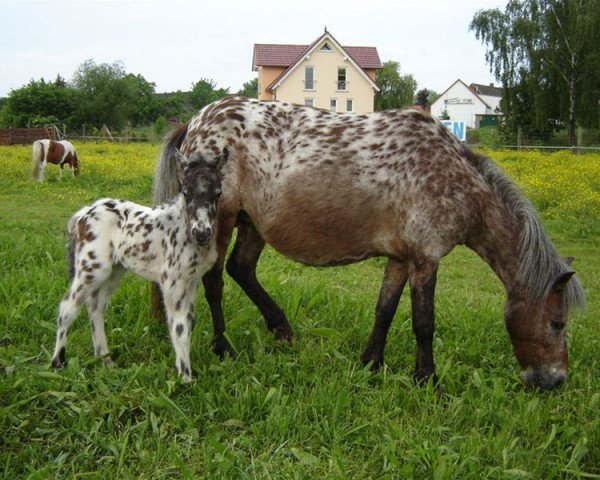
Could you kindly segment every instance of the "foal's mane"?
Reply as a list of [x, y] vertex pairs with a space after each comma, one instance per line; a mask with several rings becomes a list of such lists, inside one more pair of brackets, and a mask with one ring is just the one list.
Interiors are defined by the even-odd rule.
[[[520, 268], [518, 274], [523, 285], [527, 286], [534, 300], [540, 300], [546, 297], [558, 276], [571, 270], [549, 239], [545, 232], [535, 208], [510, 178], [490, 159], [465, 148], [466, 156], [482, 175], [503, 204], [513, 213], [520, 230], [520, 246], [519, 250]], [[574, 275], [564, 288], [564, 297], [567, 306], [583, 306], [586, 300], [583, 287], [578, 277]]]

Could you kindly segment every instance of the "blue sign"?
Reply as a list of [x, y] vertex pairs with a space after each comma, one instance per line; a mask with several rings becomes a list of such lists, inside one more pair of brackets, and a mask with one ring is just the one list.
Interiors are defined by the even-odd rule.
[[466, 141], [466, 125], [464, 121], [441, 120], [442, 122], [451, 132], [455, 136], [462, 141]]

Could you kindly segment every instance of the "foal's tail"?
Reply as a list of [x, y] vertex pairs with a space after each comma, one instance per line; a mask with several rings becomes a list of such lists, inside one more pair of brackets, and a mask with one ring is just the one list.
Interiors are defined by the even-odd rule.
[[[187, 133], [188, 124], [183, 124], [169, 134], [164, 141], [163, 146], [158, 158], [155, 170], [153, 189], [153, 203], [156, 205], [163, 203], [175, 197], [180, 192], [180, 185], [177, 172], [177, 163], [175, 153], [181, 145]], [[153, 282], [151, 286], [150, 301], [150, 310], [152, 315], [157, 318], [164, 320], [164, 306], [161, 292], [158, 284]]]
[[43, 144], [39, 141], [35, 141], [32, 146], [32, 179], [42, 181], [42, 172], [41, 165], [44, 154], [44, 148]]
[[72, 281], [75, 275], [75, 257], [77, 234], [77, 225], [79, 218], [79, 214], [74, 214], [69, 220], [67, 226], [66, 258], [69, 271], [69, 277]]

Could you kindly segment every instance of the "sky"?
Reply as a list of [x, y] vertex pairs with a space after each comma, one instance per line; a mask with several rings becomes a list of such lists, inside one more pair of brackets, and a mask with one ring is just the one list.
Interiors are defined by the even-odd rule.
[[127, 73], [139, 74], [156, 85], [156, 92], [189, 91], [194, 83], [202, 79], [212, 79], [218, 87], [237, 93], [243, 84], [257, 76], [252, 70], [253, 44], [258, 43], [309, 44], [323, 34], [325, 26], [342, 46], [375, 46], [383, 63], [389, 60], [400, 62], [401, 74], [411, 74], [417, 80], [418, 89], [425, 88], [441, 93], [459, 78], [466, 83], [488, 84], [496, 81], [485, 61], [485, 48], [468, 27], [477, 10], [505, 7], [507, 0], [294, 0], [100, 1], [0, 1], [0, 98], [34, 80], [54, 80], [59, 74], [69, 82], [82, 62], [91, 59], [97, 64], [121, 61]]

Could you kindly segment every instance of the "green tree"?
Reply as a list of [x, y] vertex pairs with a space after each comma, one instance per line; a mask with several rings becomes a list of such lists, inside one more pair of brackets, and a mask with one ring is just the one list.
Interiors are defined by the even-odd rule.
[[244, 83], [242, 87], [238, 92], [238, 94], [250, 98], [258, 98], [258, 77]]
[[487, 45], [486, 59], [497, 78], [501, 79], [504, 88], [502, 106], [507, 126], [514, 131], [519, 125], [530, 133], [553, 129], [561, 125], [566, 125], [569, 145], [575, 144], [575, 127], [578, 122], [585, 125], [597, 120], [598, 100], [600, 96], [600, 9], [596, 0], [510, 0], [504, 11], [496, 9], [478, 11], [470, 25], [477, 38]]
[[130, 73], [124, 76], [120, 81], [124, 83], [126, 88], [125, 92], [127, 108], [126, 109], [126, 119], [134, 125], [146, 125], [155, 122], [161, 114], [163, 110], [161, 103], [155, 92], [155, 84], [147, 81], [142, 75], [135, 75]]
[[190, 95], [190, 99], [192, 106], [196, 109], [200, 109], [216, 100], [229, 94], [229, 89], [216, 89], [216, 83], [210, 79], [202, 79], [193, 85]]
[[76, 107], [76, 92], [70, 88], [57, 81], [53, 83], [41, 79], [38, 81], [32, 80], [27, 85], [11, 91], [0, 112], [0, 126], [7, 127], [30, 127], [37, 126], [47, 123], [66, 123], [72, 126]]
[[112, 128], [120, 129], [124, 127], [128, 114], [129, 102], [131, 98], [130, 87], [124, 79], [126, 74], [122, 62], [96, 64], [93, 60], [86, 60], [75, 72], [72, 83], [78, 92], [79, 109], [77, 113], [80, 123], [98, 126], [105, 124]]
[[376, 77], [376, 83], [380, 90], [375, 97], [375, 111], [405, 107], [412, 104], [415, 94], [417, 83], [412, 75], [400, 75], [400, 62], [390, 61], [384, 62], [383, 69], [378, 70]]

